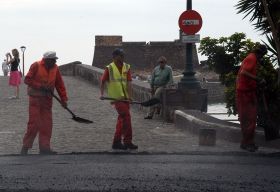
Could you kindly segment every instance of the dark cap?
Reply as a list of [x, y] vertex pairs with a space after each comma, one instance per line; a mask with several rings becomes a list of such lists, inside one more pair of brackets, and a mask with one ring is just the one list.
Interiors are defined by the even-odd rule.
[[118, 56], [124, 56], [124, 52], [123, 49], [119, 48], [118, 48], [114, 49], [114, 51], [112, 53], [113, 57]]
[[266, 46], [262, 44], [257, 44], [259, 45], [256, 45], [255, 49], [257, 53], [259, 53], [263, 55], [267, 54], [267, 47]]

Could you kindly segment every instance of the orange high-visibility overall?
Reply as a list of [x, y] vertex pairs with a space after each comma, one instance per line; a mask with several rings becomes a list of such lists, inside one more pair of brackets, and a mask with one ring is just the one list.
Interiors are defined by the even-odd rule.
[[52, 69], [46, 70], [43, 59], [42, 61], [36, 62], [32, 65], [26, 77], [24, 82], [28, 85], [29, 103], [29, 119], [26, 132], [23, 139], [23, 147], [28, 148], [32, 148], [33, 142], [38, 132], [39, 134], [39, 146], [40, 150], [50, 150], [50, 143], [52, 132], [52, 96], [49, 94], [40, 90], [40, 87], [48, 85], [52, 89], [56, 89], [62, 101], [67, 101], [67, 97], [65, 87], [60, 73], [56, 64]]
[[257, 103], [256, 90], [257, 84], [256, 86], [256, 81], [246, 76], [241, 74], [241, 71], [244, 70], [250, 73], [255, 76], [257, 72], [257, 59], [255, 54], [254, 53], [250, 53], [243, 61], [241, 67], [239, 71], [237, 80], [236, 103], [237, 109], [243, 137], [241, 143], [242, 144], [254, 144], [254, 138], [256, 126], [257, 114]]

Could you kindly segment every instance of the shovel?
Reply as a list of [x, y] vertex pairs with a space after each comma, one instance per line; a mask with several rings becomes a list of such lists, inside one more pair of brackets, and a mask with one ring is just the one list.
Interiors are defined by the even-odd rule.
[[160, 103], [160, 100], [156, 98], [153, 98], [149, 100], [142, 102], [135, 101], [125, 100], [121, 100], [113, 98], [107, 97], [102, 97], [99, 99], [104, 100], [118, 101], [123, 102], [128, 102], [132, 104], [140, 104], [142, 106], [147, 107], [152, 106], [156, 104]]
[[[63, 107], [72, 115], [72, 119], [77, 122], [81, 123], [85, 123], [88, 124], [93, 123], [93, 121], [82, 118], [75, 115], [68, 107]], [[50, 92], [53, 97], [61, 104], [62, 104], [61, 100], [52, 92]]]
[[266, 120], [266, 124], [268, 124], [264, 127], [265, 137], [267, 141], [278, 139], [280, 138], [279, 133], [279, 131], [277, 127], [275, 127], [275, 125], [272, 121], [271, 116], [270, 118], [269, 111], [267, 101], [264, 93], [262, 93], [262, 98], [265, 114]]

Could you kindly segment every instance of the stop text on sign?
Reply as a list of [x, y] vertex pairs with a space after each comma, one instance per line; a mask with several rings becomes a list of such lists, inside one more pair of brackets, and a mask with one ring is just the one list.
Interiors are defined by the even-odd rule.
[[179, 18], [178, 23], [181, 30], [188, 35], [193, 35], [195, 34], [201, 29], [202, 25], [202, 19], [199, 13], [193, 10], [187, 10], [182, 13]]
[[199, 25], [199, 20], [185, 20], [181, 21], [184, 22], [181, 24], [186, 25]]

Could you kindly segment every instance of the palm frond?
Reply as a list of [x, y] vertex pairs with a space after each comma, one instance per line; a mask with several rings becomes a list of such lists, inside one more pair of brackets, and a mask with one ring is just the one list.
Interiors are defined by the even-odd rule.
[[264, 43], [266, 45], [268, 50], [271, 54], [269, 54], [269, 57], [272, 63], [276, 66], [276, 65], [278, 62], [277, 53], [275, 41], [274, 42], [273, 38], [271, 34], [267, 35], [266, 36], [267, 42], [263, 41], [261, 42]]

